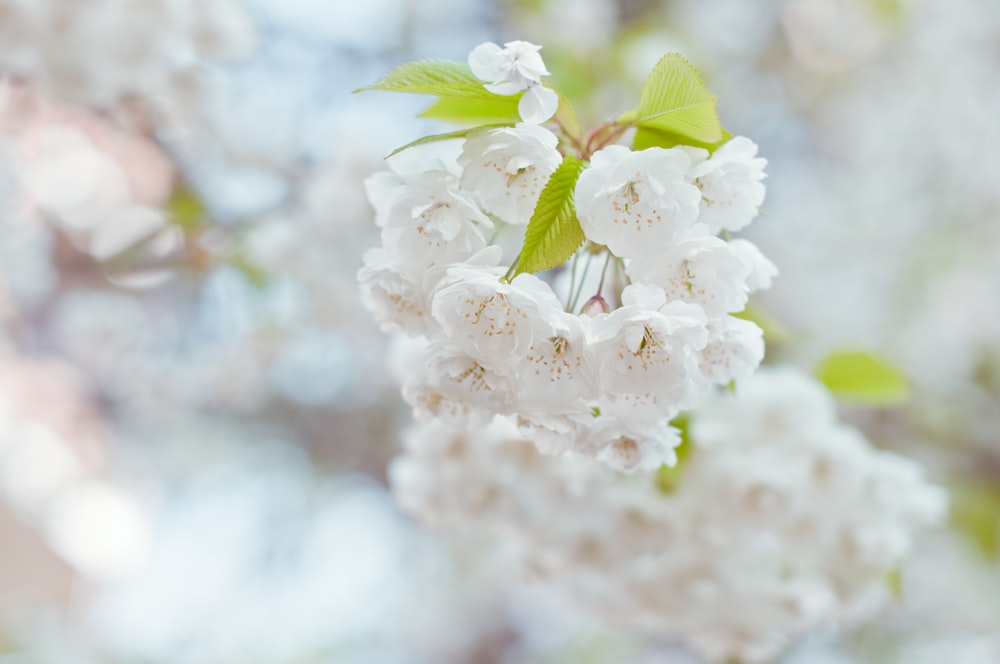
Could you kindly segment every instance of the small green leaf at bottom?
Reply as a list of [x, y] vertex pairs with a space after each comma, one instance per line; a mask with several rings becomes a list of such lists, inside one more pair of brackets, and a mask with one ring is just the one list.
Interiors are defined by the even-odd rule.
[[680, 431], [681, 442], [675, 449], [677, 460], [674, 466], [663, 465], [658, 469], [655, 480], [656, 487], [661, 493], [670, 494], [676, 490], [680, 483], [683, 466], [693, 450], [693, 444], [690, 433], [690, 416], [686, 413], [678, 416], [671, 421], [671, 425]]
[[885, 579], [886, 586], [894, 600], [898, 602], [903, 600], [904, 587], [902, 566], [897, 565], [886, 574]]
[[571, 155], [566, 155], [563, 161], [544, 186], [527, 227], [519, 263], [515, 274], [540, 272], [561, 264], [571, 257], [586, 239], [577, 217], [574, 202], [574, 194], [576, 183], [585, 166], [584, 162]]
[[969, 481], [949, 487], [950, 501], [951, 523], [987, 560], [996, 561], [1000, 558], [1000, 488], [993, 483], [977, 481]]

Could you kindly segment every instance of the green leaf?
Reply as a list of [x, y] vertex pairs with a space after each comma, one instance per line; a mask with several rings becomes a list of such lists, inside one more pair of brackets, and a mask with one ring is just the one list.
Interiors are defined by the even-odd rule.
[[651, 147], [669, 148], [678, 145], [688, 145], [702, 148], [712, 153], [731, 139], [733, 135], [723, 128], [722, 139], [714, 143], [707, 143], [673, 133], [651, 128], [640, 126], [636, 131], [633, 141], [633, 150], [641, 150]]
[[664, 464], [658, 469], [655, 480], [656, 486], [661, 493], [668, 494], [673, 493], [679, 485], [683, 466], [693, 450], [693, 444], [690, 433], [690, 417], [686, 413], [676, 417], [671, 421], [671, 425], [680, 431], [681, 441], [675, 451], [677, 458], [676, 464], [672, 467]]
[[678, 54], [668, 54], [659, 61], [645, 82], [641, 94], [639, 107], [635, 111], [624, 114], [619, 120], [645, 128], [676, 135], [689, 145], [691, 141], [712, 145], [722, 140], [724, 135], [716, 110], [716, 98], [709, 92], [697, 70]]
[[238, 252], [229, 258], [228, 262], [234, 268], [241, 273], [254, 288], [261, 289], [268, 285], [269, 278], [267, 273], [259, 266], [253, 262], [242, 252]]
[[987, 559], [996, 560], [1000, 555], [1000, 487], [981, 482], [977, 482], [950, 487], [950, 501], [951, 521]]
[[575, 111], [571, 103], [561, 94], [559, 94], [557, 109], [555, 115], [555, 119], [572, 141], [579, 142], [581, 135], [581, 127]]
[[416, 146], [440, 141], [463, 138], [470, 134], [477, 131], [512, 126], [512, 123], [503, 123], [499, 124], [494, 124], [484, 125], [468, 128], [446, 133], [426, 136], [406, 144], [392, 151], [387, 157], [391, 157], [405, 150]]
[[904, 589], [902, 566], [896, 566], [887, 573], [884, 579], [886, 586], [895, 601], [902, 601]]
[[584, 162], [571, 155], [566, 155], [563, 161], [544, 186], [527, 227], [519, 263], [515, 274], [540, 272], [560, 264], [570, 258], [586, 239], [577, 217], [574, 202], [574, 190], [578, 179], [585, 166]]
[[208, 212], [202, 200], [188, 187], [182, 184], [174, 188], [166, 205], [166, 210], [169, 214], [171, 221], [186, 231], [197, 230], [207, 222]]
[[838, 398], [846, 402], [862, 405], [883, 406], [899, 404], [908, 398], [911, 390], [908, 379], [901, 371], [885, 359], [874, 354], [862, 351], [842, 351], [832, 353], [823, 360], [817, 370], [817, 376]]
[[765, 341], [769, 344], [779, 344], [788, 342], [792, 339], [792, 335], [782, 323], [771, 317], [756, 306], [752, 302], [747, 304], [743, 311], [732, 314], [735, 317], [755, 323], [762, 330]]
[[898, 25], [905, 17], [907, 7], [903, 0], [873, 0], [873, 7], [876, 17], [891, 25]]
[[515, 123], [519, 121], [518, 103], [520, 95], [514, 96], [494, 96], [497, 98], [441, 97], [418, 116], [424, 118], [437, 119], [460, 124]]
[[372, 85], [360, 88], [353, 92], [372, 91], [387, 91], [434, 95], [448, 97], [462, 97], [488, 99], [506, 98], [488, 91], [484, 86], [484, 82], [477, 78], [466, 64], [443, 60], [420, 60], [402, 64], [387, 74]]

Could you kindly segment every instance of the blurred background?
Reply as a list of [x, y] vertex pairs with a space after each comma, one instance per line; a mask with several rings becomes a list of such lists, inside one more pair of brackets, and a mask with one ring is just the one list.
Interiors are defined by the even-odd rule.
[[496, 577], [472, 543], [426, 533], [394, 506], [384, 475], [410, 417], [386, 368], [387, 341], [360, 305], [355, 279], [362, 252], [379, 241], [361, 184], [391, 149], [442, 127], [414, 117], [429, 100], [380, 93], [350, 94], [403, 61], [429, 56], [461, 60], [480, 42], [526, 39], [539, 44], [553, 79], [591, 126], [631, 107], [645, 75], [665, 52], [680, 51], [705, 75], [727, 129], [755, 140], [769, 163], [764, 213], [748, 234], [782, 270], [774, 288], [752, 304], [768, 327], [768, 361], [811, 369], [830, 349], [867, 348], [888, 357], [912, 379], [915, 396], [901, 407], [844, 411], [876, 445], [914, 456], [951, 492], [951, 526], [927, 537], [903, 573], [903, 597], [882, 619], [857, 631], [821, 633], [786, 656], [787, 664], [859, 662], [1000, 662], [1000, 124], [1000, 5], [990, 0], [379, 0], [0, 0], [0, 664], [77, 664], [698, 662], [669, 643], [618, 633], [554, 606], [529, 586]]

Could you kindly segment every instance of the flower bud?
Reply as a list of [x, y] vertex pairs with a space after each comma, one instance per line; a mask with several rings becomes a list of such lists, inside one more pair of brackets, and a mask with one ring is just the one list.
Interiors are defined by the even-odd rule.
[[600, 313], [606, 314], [610, 312], [610, 308], [607, 302], [600, 294], [596, 294], [585, 303], [581, 309], [581, 315], [594, 316]]

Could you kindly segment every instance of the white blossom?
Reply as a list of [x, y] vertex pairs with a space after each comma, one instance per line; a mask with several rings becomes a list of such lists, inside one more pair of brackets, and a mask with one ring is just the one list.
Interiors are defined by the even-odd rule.
[[158, 108], [172, 110], [189, 96], [199, 69], [205, 60], [223, 59], [246, 53], [253, 42], [253, 25], [237, 0], [149, 0], [139, 3], [128, 0], [0, 0], [0, 72], [29, 81], [51, 97], [71, 103], [107, 107], [136, 96]]
[[585, 234], [590, 241], [607, 245], [617, 256], [629, 258], [661, 252], [680, 233], [688, 229], [697, 217], [700, 198], [699, 190], [684, 177], [691, 163], [688, 155], [681, 149], [650, 148], [636, 153], [622, 146], [612, 145], [594, 153], [589, 168], [580, 175], [575, 192], [576, 209]]
[[406, 453], [389, 469], [393, 489], [406, 509], [437, 527], [477, 535], [515, 575], [525, 576], [607, 623], [681, 641], [709, 661], [737, 660], [754, 663], [772, 661], [795, 639], [830, 625], [857, 625], [889, 600], [885, 577], [908, 555], [919, 531], [944, 519], [944, 492], [926, 482], [918, 465], [897, 455], [876, 450], [855, 431], [835, 423], [827, 391], [795, 369], [762, 370], [740, 383], [735, 394], [724, 391], [691, 414], [691, 450], [677, 471], [675, 484], [662, 488], [656, 473], [619, 474], [580, 458], [542, 456], [503, 418], [475, 431], [449, 429], [438, 424], [423, 426], [406, 439]]
[[673, 466], [677, 460], [675, 449], [681, 442], [679, 431], [671, 425], [669, 419], [662, 418], [649, 422], [636, 422], [634, 418], [604, 413], [596, 405], [587, 411], [568, 414], [517, 414], [517, 429], [521, 436], [532, 443], [541, 454], [577, 460], [597, 461], [611, 469], [624, 473], [655, 470], [664, 465]]
[[692, 158], [692, 165], [687, 177], [701, 190], [701, 199], [699, 221], [706, 224], [716, 233], [722, 230], [737, 231], [747, 226], [756, 216], [765, 196], [765, 188], [762, 181], [765, 177], [764, 168], [767, 163], [765, 159], [756, 157], [758, 148], [753, 142], [743, 136], [736, 136], [720, 147], [709, 157], [706, 151], [696, 148], [686, 148]]
[[553, 133], [539, 126], [524, 123], [511, 127], [474, 132], [466, 138], [459, 161], [463, 169], [461, 182], [464, 189], [474, 194], [485, 210], [510, 224], [523, 225], [528, 223], [545, 183], [563, 160], [557, 149], [558, 139]]
[[591, 404], [598, 396], [598, 378], [590, 347], [582, 321], [578, 317], [558, 311], [550, 314], [552, 327], [548, 335], [540, 335], [533, 339], [524, 356], [519, 359], [515, 367], [519, 382], [518, 389], [518, 415], [540, 417], [546, 420], [563, 415], [590, 415]]
[[[517, 471], [518, 463], [511, 463], [505, 456], [520, 451], [503, 443], [520, 440], [516, 430], [506, 419], [497, 418], [480, 428], [474, 438], [467, 435], [464, 430], [450, 427], [436, 421], [413, 427], [404, 438], [407, 454], [396, 458], [388, 469], [395, 497], [402, 507], [429, 525], [449, 528], [474, 523], [484, 516], [490, 518], [505, 514], [514, 519], [525, 506], [518, 506], [518, 502], [530, 498], [527, 492], [497, 492], [495, 481], [482, 482], [482, 477], [490, 475], [491, 466], [509, 482], [516, 480], [510, 474]], [[530, 447], [521, 445], [530, 452]]]
[[[516, 254], [511, 227], [528, 224], [546, 183], [562, 161], [555, 133], [524, 121], [516, 126], [474, 130], [467, 135], [456, 158], [434, 159], [411, 150], [412, 164], [390, 163], [393, 172], [371, 176], [365, 184], [381, 230], [382, 248], [367, 255], [360, 277], [365, 301], [385, 328], [428, 338], [427, 361], [403, 392], [422, 420], [444, 419], [454, 425], [481, 425], [494, 416], [506, 417], [545, 454], [583, 457], [631, 474], [674, 463], [681, 438], [671, 421], [718, 385], [748, 376], [763, 357], [762, 333], [754, 324], [727, 318], [745, 306], [751, 288], [766, 286], [774, 268], [750, 243], [730, 245], [697, 220], [703, 195], [690, 173], [708, 155], [683, 146], [634, 152], [616, 144], [594, 152], [574, 189], [575, 208], [588, 243], [580, 274], [575, 267], [551, 279], [522, 273], [511, 280], [499, 261], [470, 260], [473, 251]], [[504, 47], [484, 43], [469, 56], [470, 67], [492, 93], [506, 95], [541, 91], [541, 77], [548, 74], [534, 44], [513, 41]], [[489, 247], [483, 230], [493, 227]]]
[[[733, 440], [743, 437], [749, 440], [779, 441], [783, 444], [794, 444], [796, 433], [814, 428], [825, 430], [834, 426], [837, 420], [836, 404], [831, 394], [796, 370], [790, 368], [772, 369], [761, 378], [755, 379], [752, 386], [739, 385], [738, 398], [709, 400], [698, 407], [700, 414], [698, 436], [700, 445], [710, 445], [715, 440]], [[788, 395], [794, 395], [794, 408], [782, 401]]]
[[460, 189], [458, 177], [443, 169], [429, 169], [415, 173], [395, 172], [380, 172], [365, 181], [369, 199], [376, 212], [376, 223], [382, 227], [383, 246], [397, 252], [405, 261], [415, 266], [426, 266], [464, 261], [486, 245], [482, 230], [491, 228], [493, 224]]
[[524, 95], [519, 102], [519, 113], [524, 122], [531, 124], [540, 124], [548, 119], [555, 113], [558, 103], [558, 97], [555, 91], [542, 85], [541, 77], [549, 74], [539, 53], [541, 47], [524, 41], [512, 41], [505, 44], [503, 48], [492, 42], [482, 43], [469, 54], [468, 63], [473, 73], [482, 80], [487, 81], [486, 88], [493, 93], [501, 95], [513, 95], [523, 91]]
[[750, 293], [770, 289], [773, 280], [778, 274], [778, 268], [772, 261], [765, 256], [755, 244], [748, 240], [741, 238], [737, 238], [729, 241], [729, 248], [738, 255], [749, 269], [749, 273], [746, 283]]
[[727, 242], [710, 234], [708, 227], [698, 223], [662, 251], [639, 256], [631, 261], [628, 270], [632, 279], [661, 286], [669, 299], [700, 304], [710, 318], [742, 310], [747, 303], [750, 268], [744, 256], [733, 250]]
[[678, 460], [675, 449], [681, 442], [680, 434], [669, 422], [669, 418], [664, 417], [648, 422], [638, 422], [633, 417], [610, 415], [603, 412], [577, 429], [574, 441], [574, 451], [582, 452], [584, 456], [592, 456], [612, 469], [620, 472], [655, 471], [663, 465], [674, 466]]
[[464, 347], [444, 341], [435, 341], [428, 345], [426, 351], [426, 363], [423, 374], [413, 377], [404, 386], [403, 395], [419, 419], [439, 419], [454, 426], [479, 426], [491, 420], [495, 414], [508, 414], [513, 406], [515, 379], [510, 370], [499, 363], [493, 364], [474, 354]]
[[412, 335], [430, 334], [439, 328], [431, 313], [431, 300], [434, 290], [452, 265], [463, 265], [478, 268], [496, 265], [502, 256], [499, 247], [489, 246], [469, 257], [466, 262], [460, 263], [425, 266], [415, 266], [403, 259], [399, 251], [382, 247], [370, 249], [363, 255], [363, 265], [358, 274], [363, 303], [386, 331], [400, 331]]
[[170, 225], [168, 215], [162, 210], [175, 183], [176, 171], [163, 150], [146, 136], [126, 131], [96, 113], [52, 104], [21, 84], [5, 87], [0, 104], [0, 122], [11, 131], [10, 155], [19, 177], [24, 207], [36, 213], [39, 218], [59, 229], [76, 247], [100, 261], [106, 261], [138, 246], [152, 259], [164, 258], [182, 245], [181, 230]]
[[363, 257], [363, 266], [358, 273], [362, 302], [386, 331], [399, 330], [408, 334], [417, 335], [425, 333], [432, 322], [422, 284], [422, 275], [405, 265], [394, 252], [379, 247], [368, 250]]
[[673, 417], [689, 400], [697, 384], [697, 352], [703, 348], [707, 340], [706, 319], [702, 307], [678, 301], [668, 302], [661, 288], [641, 284], [631, 284], [622, 294], [623, 306], [609, 314], [600, 314], [590, 319], [590, 334], [600, 382], [599, 410], [636, 422], [652, 423]]
[[551, 337], [555, 333], [552, 317], [561, 312], [561, 306], [549, 287], [536, 276], [523, 273], [508, 283], [501, 281], [502, 268], [480, 268], [459, 266], [449, 269], [433, 296], [432, 313], [450, 340], [473, 348], [485, 357], [498, 362], [508, 361], [525, 354], [534, 341]]
[[726, 316], [712, 321], [708, 325], [709, 335], [707, 344], [700, 352], [699, 366], [704, 377], [714, 384], [724, 385], [732, 381], [741, 381], [747, 379], [759, 366], [764, 356], [765, 348], [762, 330], [753, 322], [730, 316]]

